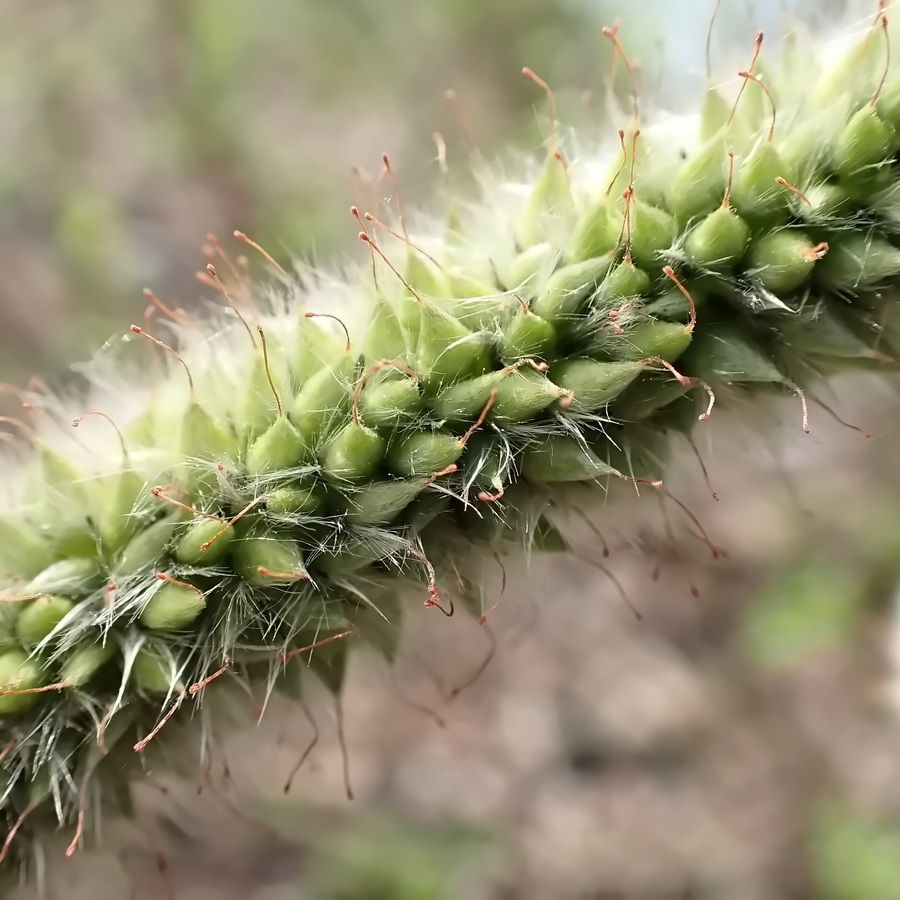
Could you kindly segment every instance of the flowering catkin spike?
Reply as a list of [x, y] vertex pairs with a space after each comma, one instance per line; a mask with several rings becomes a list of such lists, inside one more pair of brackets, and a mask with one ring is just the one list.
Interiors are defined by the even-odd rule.
[[[880, 5], [875, 27], [841, 59], [793, 59], [785, 71], [806, 71], [815, 84], [794, 85], [770, 60], [761, 76], [761, 34], [732, 106], [710, 84], [702, 115], [681, 121], [681, 143], [636, 116], [621, 125], [597, 161], [588, 149], [565, 153], [549, 87], [526, 69], [548, 95], [553, 128], [548, 152], [517, 185], [484, 178], [481, 200], [453, 205], [452, 225], [416, 235], [404, 208], [392, 223], [352, 209], [372, 257], [349, 278], [283, 268], [240, 231], [236, 239], [260, 250], [277, 274], [279, 295], [251, 289], [245, 264], [236, 265], [212, 236], [203, 280], [230, 304], [200, 323], [148, 296], [169, 318], [167, 343], [134, 325], [135, 385], [121, 374], [121, 409], [104, 411], [100, 396], [83, 397], [71, 412], [83, 441], [6, 418], [33, 446], [9, 459], [9, 503], [0, 509], [0, 755], [6, 773], [0, 805], [0, 861], [25, 853], [49, 817], [72, 829], [74, 847], [88, 837], [104, 779], [124, 777], [105, 754], [167, 741], [166, 723], [228, 679], [276, 687], [285, 662], [301, 655], [329, 689], [340, 690], [351, 633], [390, 654], [368, 585], [394, 578], [392, 623], [408, 598], [450, 614], [462, 548], [518, 541], [529, 549], [565, 550], [567, 541], [547, 516], [565, 482], [601, 493], [612, 478], [662, 490], [656, 461], [669, 432], [685, 433], [732, 395], [775, 391], [797, 395], [807, 427], [804, 389], [813, 375], [852, 366], [896, 367], [900, 337], [888, 324], [900, 281], [900, 177], [900, 66], [890, 53], [888, 12]], [[365, 222], [399, 239], [382, 248]], [[608, 34], [633, 79], [634, 67], [610, 28]], [[400, 579], [418, 581], [422, 592], [400, 593]], [[151, 341], [156, 376], [146, 375], [146, 354]]]

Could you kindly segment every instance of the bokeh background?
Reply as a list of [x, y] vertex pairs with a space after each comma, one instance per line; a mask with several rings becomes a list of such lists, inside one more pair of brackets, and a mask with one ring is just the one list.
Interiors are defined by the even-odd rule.
[[[198, 790], [152, 778], [138, 790], [138, 824], [108, 826], [106, 854], [88, 853], [50, 869], [49, 889], [61, 898], [425, 900], [429, 898], [620, 900], [889, 900], [900, 897], [900, 620], [896, 610], [900, 544], [897, 384], [862, 376], [836, 382], [820, 399], [873, 434], [868, 440], [815, 406], [813, 435], [804, 437], [791, 404], [718, 412], [696, 440], [720, 500], [712, 500], [691, 447], [676, 448], [671, 484], [728, 553], [713, 560], [682, 511], [627, 497], [589, 514], [600, 535], [580, 521], [578, 557], [502, 561], [493, 574], [499, 606], [486, 627], [422, 615], [410, 624], [394, 668], [360, 653], [341, 709], [354, 802], [346, 800], [335, 707], [324, 691], [309, 707], [322, 736], [287, 794], [283, 783], [314, 731], [297, 704], [277, 703], [258, 727], [233, 725]], [[604, 105], [612, 65], [602, 26], [620, 22], [622, 44], [640, 61], [644, 107], [687, 109], [702, 89], [712, 0], [430, 0], [426, 3], [304, 0], [0, 0], [0, 381], [23, 383], [34, 374], [64, 380], [66, 367], [144, 315], [148, 284], [168, 304], [188, 308], [204, 296], [196, 279], [207, 234], [245, 230], [279, 257], [329, 262], [359, 251], [347, 209], [356, 196], [352, 168], [375, 174], [389, 152], [408, 206], [428, 206], [443, 178], [431, 134], [445, 137], [451, 179], [465, 190], [473, 164], [467, 134], [443, 93], [454, 88], [480, 156], [539, 151], [546, 126], [544, 97], [519, 72], [527, 64], [555, 87], [562, 120], [598, 131], [608, 126]], [[729, 78], [745, 62], [755, 32], [764, 30], [772, 53], [791, 16], [823, 30], [874, 14], [874, 3], [723, 0], [712, 39], [714, 69]], [[645, 618], [637, 622], [598, 563], [609, 567]]]

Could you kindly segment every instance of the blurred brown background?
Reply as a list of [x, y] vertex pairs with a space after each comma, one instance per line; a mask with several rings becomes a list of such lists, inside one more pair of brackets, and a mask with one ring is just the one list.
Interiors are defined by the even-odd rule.
[[[355, 803], [345, 801], [332, 707], [324, 694], [313, 707], [324, 736], [286, 798], [280, 786], [312, 732], [297, 706], [278, 703], [258, 728], [238, 728], [224, 740], [204, 790], [144, 786], [139, 828], [108, 830], [110, 851], [52, 866], [51, 888], [61, 900], [95, 897], [416, 900], [428, 898], [651, 900], [888, 900], [900, 896], [900, 626], [894, 623], [900, 537], [896, 385], [861, 377], [844, 379], [823, 399], [875, 435], [867, 440], [816, 408], [811, 437], [801, 435], [792, 405], [717, 414], [697, 438], [721, 501], [712, 501], [689, 447], [681, 448], [670, 481], [729, 554], [713, 561], [675, 506], [664, 512], [652, 498], [591, 513], [613, 551], [607, 561], [595, 534], [577, 521], [582, 557], [610, 565], [645, 618], [635, 622], [605, 575], [588, 561], [572, 559], [504, 560], [509, 582], [501, 599], [499, 567], [485, 567], [501, 603], [490, 621], [500, 649], [481, 677], [451, 703], [445, 696], [476, 673], [491, 643], [473, 621], [420, 617], [405, 637], [404, 652], [392, 672], [364, 654], [357, 661], [343, 706]], [[427, 3], [289, 0], [0, 0], [0, 382], [58, 373], [143, 315], [146, 284], [172, 305], [190, 306], [203, 295], [193, 276], [207, 232], [247, 231], [281, 258], [330, 259], [354, 251], [351, 166], [376, 171], [389, 151], [409, 205], [427, 205], [439, 176], [432, 131], [446, 135], [452, 175], [465, 183], [470, 167], [464, 136], [442, 92], [455, 88], [484, 156], [541, 146], [545, 99], [519, 72], [527, 64], [555, 87], [563, 121], [603, 129], [602, 97], [611, 56], [600, 27], [619, 20], [624, 46], [641, 60], [647, 101], [687, 109], [705, 74], [703, 50], [712, 1], [437, 0]], [[723, 2], [716, 26], [713, 63], [727, 74], [760, 28], [775, 37], [787, 12], [821, 23], [846, 3]], [[849, 18], [870, 16], [875, 4], [858, 3]]]

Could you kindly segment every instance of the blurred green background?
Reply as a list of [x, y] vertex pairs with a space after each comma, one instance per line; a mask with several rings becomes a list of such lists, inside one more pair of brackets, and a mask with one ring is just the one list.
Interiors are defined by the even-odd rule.
[[[422, 656], [449, 681], [479, 662], [486, 638], [470, 622], [449, 636], [431, 623], [408, 639], [410, 665], [390, 676], [370, 660], [361, 663], [346, 700], [350, 749], [360, 798], [354, 807], [342, 802], [334, 733], [326, 734], [288, 800], [279, 799], [278, 781], [306, 739], [303, 717], [288, 709], [279, 724], [297, 732], [288, 742], [281, 733], [229, 743], [230, 777], [246, 779], [236, 800], [230, 780], [219, 786], [228, 804], [193, 804], [189, 840], [172, 829], [190, 827], [164, 806], [146, 829], [152, 849], [164, 847], [179, 898], [278, 898], [595, 898], [599, 900], [889, 900], [900, 897], [899, 627], [893, 624], [900, 541], [900, 474], [896, 470], [896, 395], [878, 380], [848, 380], [833, 401], [879, 427], [870, 442], [820, 416], [812, 449], [774, 424], [779, 414], [765, 411], [755, 425], [719, 423], [703, 448], [723, 502], [694, 499], [732, 553], [712, 565], [683, 529], [671, 537], [663, 518], [638, 514], [612, 560], [647, 617], [640, 628], [626, 618], [596, 571], [578, 563], [545, 561], [510, 594], [557, 597], [561, 611], [528, 627], [528, 600], [508, 628], [498, 623], [499, 658], [457, 704], [447, 705]], [[382, 152], [389, 152], [409, 206], [427, 206], [441, 178], [431, 133], [445, 135], [452, 178], [465, 185], [473, 168], [462, 130], [443, 94], [455, 89], [484, 157], [541, 148], [546, 100], [520, 70], [527, 64], [555, 87], [562, 121], [603, 133], [605, 92], [612, 57], [601, 26], [619, 21], [623, 45], [640, 60], [645, 107], [689, 109], [705, 78], [704, 44], [713, 0], [432, 0], [428, 3], [300, 0], [2, 0], [0, 9], [0, 381], [24, 383], [32, 374], [55, 375], [143, 316], [145, 285], [172, 306], [190, 307], [204, 294], [194, 277], [207, 233], [248, 232], [278, 256], [330, 261], [358, 250], [347, 208], [354, 199], [352, 166], [377, 174]], [[788, 14], [825, 26], [846, 2], [724, 1], [715, 26], [713, 64], [728, 77], [744, 61], [756, 30], [777, 37]], [[445, 730], [409, 705], [424, 683]], [[145, 896], [164, 896], [159, 866], [149, 866]], [[686, 463], [679, 468], [692, 499], [706, 490]], [[857, 3], [847, 19], [870, 17], [875, 3]], [[684, 573], [701, 588], [694, 599]], [[84, 896], [98, 896], [89, 876]]]

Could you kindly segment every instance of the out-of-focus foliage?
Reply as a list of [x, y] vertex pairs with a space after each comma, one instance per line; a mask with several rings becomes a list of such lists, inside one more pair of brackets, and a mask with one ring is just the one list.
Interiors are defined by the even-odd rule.
[[889, 900], [900, 895], [900, 829], [839, 806], [830, 806], [822, 810], [815, 824], [811, 849], [815, 881], [823, 900]]
[[854, 637], [861, 612], [860, 605], [861, 595], [852, 570], [835, 566], [819, 557], [784, 572], [761, 592], [747, 610], [743, 624], [743, 637], [746, 651], [755, 663], [764, 667], [788, 665], [819, 654], [832, 652]]
[[188, 306], [201, 292], [193, 277], [205, 233], [243, 229], [278, 252], [329, 259], [337, 247], [349, 245], [355, 230], [345, 210], [352, 198], [351, 165], [378, 174], [381, 151], [389, 151], [412, 198], [437, 177], [432, 131], [445, 132], [455, 168], [468, 169], [462, 132], [442, 94], [455, 87], [480, 147], [489, 154], [501, 138], [530, 129], [535, 146], [541, 138], [528, 111], [545, 100], [520, 71], [526, 64], [561, 86], [600, 88], [611, 50], [601, 33], [603, 4], [586, 7], [571, 0], [500, 0], [491, 4], [466, 0], [409, 5], [398, 0], [298, 3], [281, 0], [134, 0], [128, 3], [11, 0], [0, 8], [0, 262], [0, 324], [5, 354], [0, 363], [2, 381], [63, 366], [142, 314], [140, 289], [149, 283], [165, 299]]

